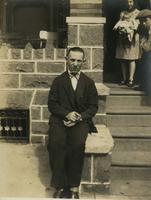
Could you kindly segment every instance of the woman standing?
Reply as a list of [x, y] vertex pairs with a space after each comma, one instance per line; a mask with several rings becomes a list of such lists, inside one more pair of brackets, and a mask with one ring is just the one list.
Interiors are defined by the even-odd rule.
[[127, 6], [128, 4], [127, 10], [121, 12], [120, 14], [120, 18], [117, 24], [115, 25], [114, 30], [118, 30], [118, 38], [116, 50], [116, 58], [120, 60], [122, 73], [122, 79], [120, 83], [122, 85], [127, 84], [128, 87], [132, 87], [134, 84], [134, 78], [136, 67], [136, 62], [140, 57], [140, 53], [139, 36], [137, 32], [136, 31], [138, 27], [139, 22], [135, 19], [139, 12], [139, 10], [135, 8], [135, 4], [134, 0], [127, 0]]

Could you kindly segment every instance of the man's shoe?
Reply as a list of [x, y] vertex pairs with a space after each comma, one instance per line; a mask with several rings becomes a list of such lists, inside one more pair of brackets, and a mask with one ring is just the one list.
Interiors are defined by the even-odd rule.
[[60, 193], [60, 198], [66, 198], [66, 199], [70, 198], [71, 194], [70, 188], [64, 188], [61, 194]]
[[60, 189], [56, 190], [54, 194], [53, 193], [53, 198], [70, 198], [71, 194], [71, 191], [70, 190], [65, 188], [66, 189]]
[[71, 193], [70, 198], [73, 199], [79, 199], [79, 193], [77, 192], [71, 191]]
[[53, 195], [53, 198], [60, 198], [61, 195], [63, 191], [63, 189], [59, 189], [55, 191]]

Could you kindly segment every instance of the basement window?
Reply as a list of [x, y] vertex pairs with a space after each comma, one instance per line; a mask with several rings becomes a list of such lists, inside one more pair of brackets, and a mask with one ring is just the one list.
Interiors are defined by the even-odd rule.
[[29, 142], [29, 110], [18, 110], [10, 109], [6, 109], [4, 110], [0, 110], [0, 140], [8, 140], [8, 141], [12, 140], [16, 140], [20, 142], [24, 141]]
[[66, 47], [67, 43], [67, 32], [66, 17], [69, 16], [69, 0], [25, 0], [2, 0], [0, 3], [0, 15], [1, 37], [1, 41], [9, 42], [11, 45], [16, 46], [22, 48], [29, 42], [31, 43], [34, 48], [44, 48], [46, 44], [46, 40], [40, 38], [39, 34], [41, 30], [48, 32], [54, 37], [51, 38], [54, 45], [60, 47]]

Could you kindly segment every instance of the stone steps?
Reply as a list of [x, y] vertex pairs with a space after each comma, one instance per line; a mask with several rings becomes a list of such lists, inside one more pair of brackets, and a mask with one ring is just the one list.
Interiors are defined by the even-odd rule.
[[122, 95], [111, 95], [107, 97], [106, 106], [107, 107], [106, 111], [107, 113], [118, 114], [123, 113], [127, 114], [128, 113], [132, 114], [135, 113], [140, 114], [138, 113], [147, 114], [151, 114], [151, 110], [150, 101], [151, 101], [147, 96], [133, 95], [128, 95], [124, 94]]
[[111, 105], [122, 107], [130, 107], [143, 106], [148, 105], [149, 98], [147, 96], [133, 95], [111, 95], [107, 97], [107, 107]]
[[124, 166], [150, 166], [151, 168], [151, 139], [137, 139], [139, 138], [133, 139], [129, 139], [122, 138], [124, 139], [115, 139], [114, 142], [115, 145], [114, 146], [112, 154], [112, 163], [113, 165]]
[[144, 96], [144, 92], [136, 91], [125, 86], [119, 86], [116, 84], [106, 84], [110, 89], [110, 94], [107, 98], [106, 105], [106, 124], [110, 131], [114, 139], [114, 147], [112, 153], [111, 183], [110, 191], [112, 195], [135, 196], [136, 194], [137, 196], [146, 195], [141, 199], [146, 200], [151, 194], [150, 186], [151, 184], [151, 126], [151, 106], [149, 106], [149, 101], [148, 97]]
[[139, 200], [139, 196], [140, 198], [141, 196], [142, 200], [147, 200], [151, 199], [151, 191], [150, 187], [151, 183], [151, 167], [127, 167], [121, 166], [123, 167], [116, 166], [112, 166], [111, 169], [111, 184], [110, 193], [113, 195], [118, 195], [129, 196], [129, 198], [137, 196], [137, 199]]
[[114, 84], [113, 82], [113, 84], [109, 83], [110, 84], [106, 83], [105, 84], [106, 86], [110, 88], [110, 94], [113, 95], [137, 95], [144, 96], [144, 93], [141, 91], [137, 91], [131, 88], [129, 88], [126, 86], [119, 86], [118, 84]]
[[106, 122], [108, 127], [151, 127], [151, 115], [141, 114], [136, 114], [136, 113], [131, 114], [127, 114], [121, 113], [123, 114], [118, 114], [114, 115], [110, 114], [107, 114], [106, 118]]
[[145, 106], [132, 106], [134, 107], [128, 106], [113, 106], [115, 107], [108, 106], [106, 110], [107, 113], [112, 114], [148, 114], [146, 115], [150, 114], [151, 116], [151, 107]]
[[151, 127], [144, 127], [138, 126], [140, 127], [135, 126], [137, 127], [134, 126], [130, 127], [126, 126], [122, 126], [120, 127], [110, 127], [110, 131], [113, 137], [116, 138], [151, 138]]

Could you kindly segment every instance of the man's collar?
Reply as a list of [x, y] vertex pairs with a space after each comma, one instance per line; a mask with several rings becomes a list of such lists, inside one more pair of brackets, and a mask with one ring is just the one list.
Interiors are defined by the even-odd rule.
[[72, 73], [68, 70], [69, 77], [71, 78], [75, 77], [78, 81], [79, 80], [81, 72], [80, 70], [76, 75], [70, 74]]

